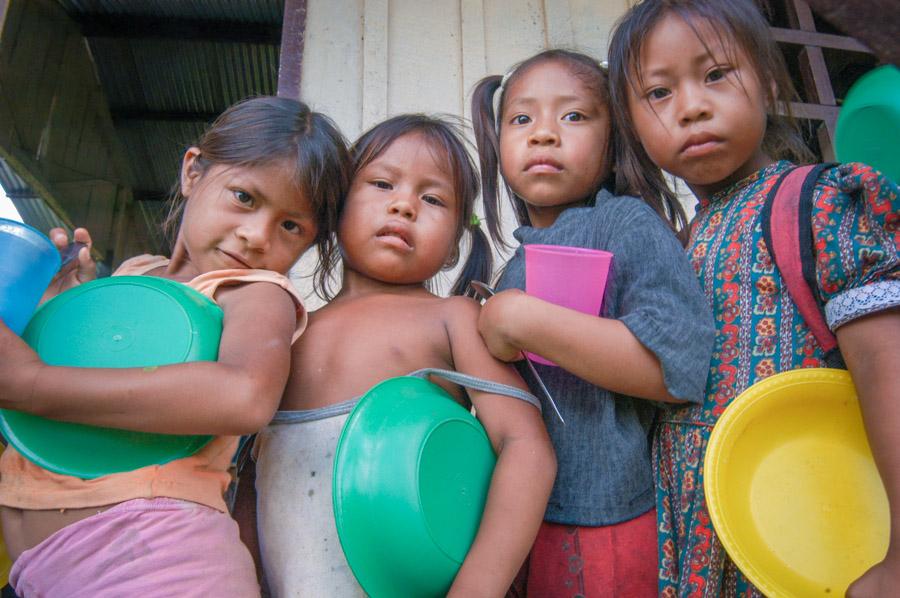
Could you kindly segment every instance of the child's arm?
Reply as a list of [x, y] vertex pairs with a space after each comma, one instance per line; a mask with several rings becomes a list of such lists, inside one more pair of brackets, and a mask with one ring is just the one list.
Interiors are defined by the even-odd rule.
[[[595, 385], [616, 393], [666, 402], [702, 402], [714, 335], [713, 319], [695, 274], [681, 246], [663, 221], [638, 199], [625, 197], [615, 198], [607, 195], [595, 208], [583, 211], [583, 227], [596, 234], [589, 247], [608, 250], [614, 253], [611, 276], [604, 301], [615, 320], [560, 307], [513, 290], [500, 292], [484, 304], [478, 326], [492, 354], [505, 361], [516, 359], [520, 351], [526, 350], [550, 359], [571, 373]], [[525, 284], [524, 263], [515, 260], [507, 266], [504, 280], [519, 288]]]
[[897, 373], [900, 369], [900, 309], [893, 308], [854, 320], [837, 328], [836, 334], [842, 354], [853, 378], [859, 398], [870, 445], [889, 499], [891, 527], [888, 551], [883, 561], [874, 566], [848, 589], [847, 596], [851, 598], [885, 596], [892, 595], [900, 585], [900, 387], [897, 383]]
[[[449, 592], [449, 596], [504, 596], [530, 550], [543, 517], [556, 474], [555, 455], [540, 413], [534, 406], [514, 398], [474, 391], [469, 391], [470, 396], [498, 456], [480, 526], [472, 546]], [[471, 299], [453, 298], [459, 317], [450, 331], [454, 367], [457, 371], [528, 390], [514, 369], [491, 357], [477, 331], [478, 306]]]
[[575, 375], [595, 385], [621, 394], [667, 402], [681, 402], [678, 398], [672, 396], [665, 385], [661, 364], [655, 355], [643, 345], [623, 323], [615, 319], [603, 318], [558, 306], [528, 295], [516, 288], [499, 293], [485, 303], [479, 321], [479, 329], [493, 355], [505, 361], [517, 360], [522, 351], [537, 353]]
[[225, 314], [217, 362], [194, 362], [157, 367], [116, 369], [57, 367], [45, 365], [31, 349], [4, 325], [0, 327], [0, 407], [67, 421], [142, 431], [181, 434], [238, 435], [257, 431], [267, 423], [276, 409], [289, 373], [291, 337], [296, 325], [296, 310], [291, 296], [275, 284], [253, 283], [220, 290], [216, 297]]

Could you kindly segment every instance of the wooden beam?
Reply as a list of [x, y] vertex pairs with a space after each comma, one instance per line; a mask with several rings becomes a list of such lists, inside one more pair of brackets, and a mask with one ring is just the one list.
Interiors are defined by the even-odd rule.
[[74, 17], [80, 27], [82, 35], [87, 38], [148, 39], [171, 39], [183, 41], [207, 41], [278, 45], [281, 39], [281, 24], [249, 23], [235, 21], [165, 18], [142, 16], [96, 15], [83, 15]]
[[[817, 118], [823, 122], [816, 127], [822, 159], [826, 161], [834, 161], [834, 142], [838, 112], [826, 109], [836, 107], [836, 100], [822, 47], [811, 45], [804, 45], [799, 55], [800, 69], [809, 104], [804, 109], [822, 115]], [[804, 0], [790, 0], [787, 10], [790, 23], [796, 28], [795, 35], [822, 35], [816, 29], [815, 17], [808, 3]], [[815, 111], [810, 106], [819, 106]]]
[[795, 102], [791, 102], [790, 107], [792, 115], [796, 118], [800, 118], [827, 121], [837, 119], [840, 109], [835, 106], [826, 106], [818, 104]]
[[865, 45], [852, 37], [809, 31], [772, 27], [771, 28], [774, 37], [777, 42], [851, 51], [872, 54], [873, 52]]
[[131, 194], [135, 202], [160, 202], [167, 201], [171, 196], [168, 191], [162, 191], [142, 189], [132, 189]]
[[816, 13], [841, 31], [859, 40], [868, 46], [881, 62], [887, 63], [900, 64], [900, 46], [897, 42], [900, 37], [900, 20], [897, 16], [898, 12], [897, 0], [807, 0]]
[[305, 35], [307, 4], [306, 0], [285, 0], [280, 50], [277, 95], [300, 100], [300, 93]]
[[157, 111], [141, 108], [133, 107], [131, 108], [120, 108], [111, 110], [111, 114], [113, 121], [119, 122], [128, 120], [137, 121], [180, 122], [196, 122], [211, 123], [220, 113], [212, 112], [180, 111]]

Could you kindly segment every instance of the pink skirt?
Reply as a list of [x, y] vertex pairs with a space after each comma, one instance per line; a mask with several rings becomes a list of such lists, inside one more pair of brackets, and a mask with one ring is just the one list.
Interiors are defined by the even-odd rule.
[[131, 500], [63, 528], [36, 546], [22, 553], [12, 566], [10, 582], [19, 597], [174, 596], [260, 596], [252, 557], [240, 540], [237, 523], [228, 515], [206, 506], [175, 499], [157, 498]]

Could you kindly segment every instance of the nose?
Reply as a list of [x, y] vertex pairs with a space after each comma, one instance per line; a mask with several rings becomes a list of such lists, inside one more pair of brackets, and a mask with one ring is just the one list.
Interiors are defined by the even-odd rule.
[[556, 145], [559, 141], [559, 137], [558, 132], [555, 126], [555, 122], [548, 119], [541, 119], [536, 121], [534, 126], [528, 138], [529, 145], [535, 146]]
[[243, 220], [236, 230], [236, 234], [243, 242], [248, 249], [263, 252], [268, 248], [272, 232], [270, 224], [267, 219], [261, 214], [254, 214], [253, 217], [249, 216]]
[[389, 214], [398, 216], [405, 219], [415, 220], [416, 216], [416, 206], [417, 198], [415, 194], [408, 190], [402, 189], [396, 189], [388, 205]]
[[677, 91], [679, 123], [685, 125], [710, 118], [712, 111], [712, 107], [705, 89], [701, 85], [691, 84], [685, 84]]

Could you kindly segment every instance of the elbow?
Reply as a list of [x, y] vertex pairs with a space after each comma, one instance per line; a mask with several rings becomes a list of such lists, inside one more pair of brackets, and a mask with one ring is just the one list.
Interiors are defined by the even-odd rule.
[[549, 486], [551, 489], [556, 477], [558, 466], [556, 455], [551, 443], [548, 440], [546, 453], [544, 456], [544, 463], [543, 468], [546, 472], [546, 476], [549, 482]]
[[256, 433], [270, 423], [280, 401], [282, 390], [274, 388], [272, 384], [261, 381], [248, 381], [234, 394], [233, 410], [229, 417], [228, 434], [235, 435], [246, 435]]

